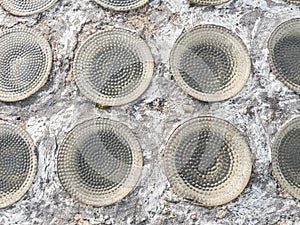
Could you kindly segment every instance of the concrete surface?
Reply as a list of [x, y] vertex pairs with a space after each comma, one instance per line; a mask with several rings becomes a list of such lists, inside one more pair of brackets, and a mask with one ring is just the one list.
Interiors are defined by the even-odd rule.
[[[280, 225], [300, 224], [300, 202], [285, 193], [279, 188], [271, 174], [270, 163], [270, 145], [275, 134], [282, 125], [299, 114], [300, 108], [299, 95], [289, 90], [271, 74], [267, 60], [267, 52], [266, 45], [268, 37], [273, 29], [282, 22], [300, 15], [299, 6], [290, 5], [281, 0], [233, 0], [223, 5], [215, 7], [204, 7], [190, 6], [186, 0], [152, 0], [149, 5], [130, 13], [114, 13], [103, 9], [92, 0], [73, 1], [69, 0], [57, 1], [53, 8], [41, 14], [29, 17], [14, 17], [0, 7], [0, 29], [22, 26], [30, 27], [41, 32], [51, 43], [54, 59], [53, 68], [47, 85], [27, 100], [16, 103], [0, 103], [0, 118], [11, 121], [25, 128], [34, 139], [39, 157], [38, 173], [32, 186], [22, 200], [8, 208], [0, 210], [0, 224], [56, 224], [61, 225], [65, 224], [164, 225], [262, 224], [275, 224]], [[249, 183], [244, 192], [235, 200], [226, 205], [212, 208], [206, 208], [189, 203], [173, 194], [161, 168], [164, 144], [174, 128], [184, 121], [196, 116], [210, 113], [234, 123], [247, 137], [253, 155], [253, 172]], [[144, 164], [142, 176], [137, 186], [131, 194], [120, 202], [108, 207], [92, 207], [73, 201], [61, 185], [56, 174], [56, 158], [58, 147], [66, 133], [79, 122], [98, 116], [111, 118], [127, 124], [134, 132], [140, 141], [143, 150]], [[99, 109], [80, 94], [72, 76], [72, 64], [75, 52], [80, 43], [97, 30], [119, 27], [131, 30], [145, 38], [152, 50], [156, 64], [153, 80], [148, 90], [136, 101], [124, 106], [105, 109]], [[223, 102], [210, 104], [197, 101], [183, 93], [171, 78], [168, 61], [170, 51], [176, 39], [182, 31], [195, 25], [206, 23], [219, 24], [237, 33], [246, 44], [251, 55], [253, 66], [249, 81], [244, 89], [236, 97]]]

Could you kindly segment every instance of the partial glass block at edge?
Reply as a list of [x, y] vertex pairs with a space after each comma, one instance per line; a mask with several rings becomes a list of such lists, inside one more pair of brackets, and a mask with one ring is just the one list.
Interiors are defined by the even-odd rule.
[[12, 14], [19, 16], [27, 16], [40, 13], [47, 10], [53, 6], [57, 1], [58, 0], [21, 0], [23, 1], [17, 0], [2, 0], [1, 2], [4, 9], [5, 9]]
[[47, 40], [39, 33], [33, 29], [25, 28], [13, 28], [2, 31], [0, 34], [0, 101], [9, 102], [14, 102], [26, 99], [35, 93], [46, 84], [52, 65], [52, 50]]
[[300, 200], [300, 149], [300, 138], [299, 140], [300, 132], [300, 117], [295, 118], [282, 127], [279, 132], [276, 136], [273, 142], [272, 147], [272, 163], [273, 175], [280, 185], [282, 189], [286, 191], [291, 195], [299, 200]]
[[8, 207], [16, 202], [21, 199], [31, 186], [36, 174], [37, 168], [37, 158], [34, 151], [34, 145], [32, 140], [28, 133], [24, 130], [17, 126], [11, 123], [0, 121], [0, 208]]
[[300, 93], [300, 67], [299, 63], [300, 51], [300, 19], [298, 18], [286, 21], [277, 26], [271, 34], [268, 41], [268, 47], [269, 53], [268, 60], [272, 71], [277, 78], [279, 80], [289, 88], [294, 91]]

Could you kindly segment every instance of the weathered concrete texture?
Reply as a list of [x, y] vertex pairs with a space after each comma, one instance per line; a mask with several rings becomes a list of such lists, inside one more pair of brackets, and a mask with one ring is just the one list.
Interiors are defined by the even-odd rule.
[[[183, 225], [244, 224], [300, 224], [300, 202], [294, 199], [279, 188], [271, 174], [270, 145], [277, 131], [287, 121], [298, 115], [300, 110], [300, 102], [299, 95], [287, 89], [269, 73], [266, 44], [271, 31], [282, 22], [300, 15], [299, 7], [287, 4], [280, 0], [234, 0], [218, 7], [202, 7], [190, 6], [186, 0], [154, 0], [147, 6], [131, 13], [114, 13], [103, 9], [92, 0], [64, 0], [58, 2], [52, 9], [39, 15], [22, 18], [12, 16], [0, 7], [0, 28], [4, 29], [12, 27], [27, 26], [39, 31], [49, 40], [53, 49], [54, 62], [52, 71], [48, 84], [36, 94], [25, 101], [14, 103], [0, 103], [0, 118], [14, 122], [25, 128], [34, 139], [39, 157], [38, 173], [32, 187], [23, 199], [9, 208], [0, 210], [0, 224], [88, 224]], [[233, 122], [247, 137], [252, 151], [253, 161], [253, 172], [250, 182], [243, 193], [235, 200], [223, 206], [212, 208], [206, 208], [189, 203], [173, 194], [161, 167], [164, 146], [173, 129], [185, 120], [204, 114], [212, 114]], [[66, 133], [79, 122], [99, 116], [111, 118], [127, 124], [134, 132], [140, 141], [143, 150], [144, 166], [141, 179], [134, 191], [122, 201], [108, 207], [91, 207], [73, 201], [63, 189], [57, 177], [55, 157], [59, 146]], [[100, 109], [79, 94], [72, 75], [72, 64], [77, 47], [92, 33], [101, 29], [109, 29], [113, 27], [126, 28], [137, 33], [149, 43], [156, 62], [154, 78], [150, 87], [137, 101], [124, 106], [105, 109]], [[186, 95], [174, 82], [169, 71], [168, 59], [170, 51], [177, 37], [186, 29], [198, 24], [212, 23], [224, 26], [234, 31], [244, 40], [251, 54], [253, 68], [249, 81], [244, 89], [235, 97], [227, 101], [212, 104], [202, 103]]]

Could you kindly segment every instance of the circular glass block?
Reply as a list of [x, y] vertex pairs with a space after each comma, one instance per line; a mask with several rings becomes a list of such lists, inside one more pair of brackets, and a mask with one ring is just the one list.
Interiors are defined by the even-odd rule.
[[98, 4], [105, 8], [106, 8], [117, 11], [127, 11], [136, 9], [140, 7], [141, 7], [147, 3], [148, 3], [148, 0], [95, 0]]
[[280, 185], [283, 189], [296, 198], [300, 200], [300, 138], [300, 118], [296, 118], [291, 121], [282, 128], [275, 138], [272, 147], [272, 162], [273, 174]]
[[175, 193], [184, 198], [205, 206], [213, 206], [225, 204], [238, 196], [245, 188], [250, 178], [252, 165], [251, 155], [248, 144], [244, 136], [231, 124], [223, 120], [214, 117], [204, 116], [189, 120], [178, 127], [173, 133], [167, 143], [164, 156], [165, 166], [165, 173]]
[[251, 62], [246, 47], [240, 38], [227, 29], [223, 27], [215, 25], [200, 25], [189, 30], [179, 37], [174, 46], [171, 53], [170, 60], [171, 71], [178, 85], [187, 93], [197, 99], [208, 102], [222, 101], [234, 96], [243, 88], [247, 81], [251, 70]]
[[268, 56], [271, 69], [275, 76], [289, 88], [296, 92], [300, 92], [300, 66], [299, 62], [300, 52], [300, 19], [292, 19], [281, 24], [273, 31], [269, 39], [268, 43], [269, 57]]
[[89, 205], [98, 206], [110, 205], [124, 198], [134, 187], [138, 181], [142, 168], [142, 152], [138, 141], [130, 129], [124, 125], [118, 122], [106, 119], [99, 118], [86, 121], [78, 125], [69, 132], [59, 149], [58, 160], [58, 174], [61, 182], [65, 189], [69, 192], [72, 197], [79, 201]]
[[189, 0], [191, 3], [202, 6], [217, 5], [223, 4], [229, 1], [230, 0]]
[[27, 16], [43, 12], [53, 6], [57, 1], [58, 0], [2, 0], [1, 2], [4, 9], [5, 9], [12, 14], [19, 16]]
[[0, 208], [6, 207], [16, 202], [27, 192], [31, 185], [33, 181], [36, 174], [37, 166], [37, 161], [36, 156], [34, 152], [34, 145], [32, 140], [28, 133], [22, 129], [17, 126], [10, 123], [4, 122], [0, 122]]
[[126, 30], [120, 29], [116, 29], [112, 31], [99, 32], [91, 36], [79, 49], [76, 55], [74, 63], [74, 73], [76, 83], [83, 95], [94, 102], [110, 106], [123, 105], [136, 99], [146, 90], [150, 83], [152, 78], [154, 64], [151, 52], [148, 46], [141, 38]]
[[15, 29], [9, 29], [0, 33], [0, 101], [11, 102], [22, 100], [32, 95], [46, 83], [51, 69], [52, 61], [52, 52], [49, 44], [45, 38], [37, 32], [31, 29], [23, 28], [19, 28]]

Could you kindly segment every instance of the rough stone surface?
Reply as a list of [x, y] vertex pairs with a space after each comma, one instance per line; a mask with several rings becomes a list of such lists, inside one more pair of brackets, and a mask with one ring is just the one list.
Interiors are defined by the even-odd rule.
[[[43, 224], [48, 225], [63, 224], [166, 225], [263, 224], [300, 224], [300, 203], [280, 189], [271, 174], [271, 162], [270, 145], [275, 135], [282, 125], [300, 113], [300, 100], [299, 95], [288, 89], [273, 76], [267, 62], [267, 40], [272, 30], [283, 21], [299, 16], [300, 11], [299, 6], [288, 4], [281, 0], [233, 0], [223, 5], [215, 7], [204, 7], [190, 6], [187, 0], [152, 0], [149, 5], [131, 13], [116, 13], [104, 10], [92, 0], [84, 0], [78, 1], [64, 0], [59, 2], [47, 12], [29, 17], [14, 17], [0, 7], [0, 29], [26, 26], [41, 32], [50, 42], [53, 49], [54, 62], [52, 71], [47, 85], [27, 100], [16, 103], [0, 103], [0, 119], [13, 121], [27, 130], [34, 139], [38, 156], [38, 173], [32, 186], [28, 192], [19, 202], [8, 208], [0, 210], [0, 224]], [[164, 146], [170, 134], [177, 125], [193, 117], [205, 114], [212, 114], [232, 122], [247, 136], [253, 157], [253, 172], [249, 183], [242, 195], [226, 205], [213, 208], [206, 208], [189, 203], [173, 194], [162, 169], [162, 159]], [[56, 158], [58, 147], [68, 131], [78, 123], [88, 119], [100, 116], [115, 119], [128, 125], [134, 132], [140, 141], [143, 151], [144, 165], [141, 179], [134, 191], [121, 201], [109, 207], [91, 207], [74, 201], [62, 187], [57, 177]], [[97, 30], [109, 29], [113, 27], [125, 28], [136, 32], [147, 41], [153, 53], [156, 65], [153, 80], [148, 90], [136, 101], [124, 106], [102, 109], [81, 96], [74, 82], [72, 71], [72, 64], [76, 50], [82, 41]], [[169, 71], [169, 54], [176, 39], [182, 31], [195, 25], [212, 23], [224, 26], [237, 33], [245, 42], [251, 55], [253, 67], [247, 86], [237, 96], [224, 102], [208, 104], [200, 102], [188, 96], [175, 84]]]

